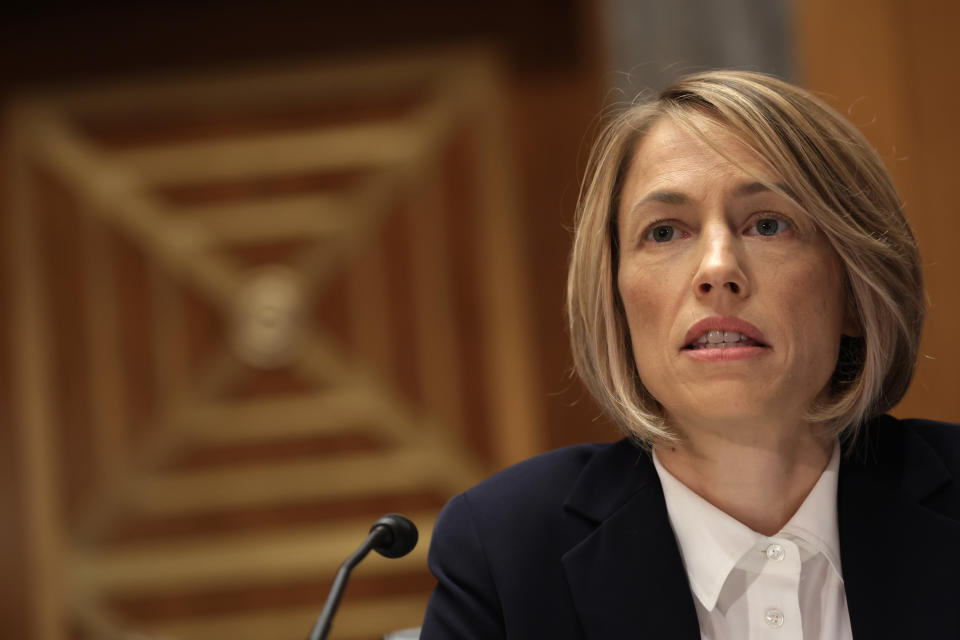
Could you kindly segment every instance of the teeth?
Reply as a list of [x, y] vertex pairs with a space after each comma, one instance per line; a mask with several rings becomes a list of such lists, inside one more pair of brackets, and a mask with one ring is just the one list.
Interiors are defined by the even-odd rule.
[[705, 343], [709, 342], [710, 344], [731, 343], [739, 342], [746, 339], [744, 335], [738, 332], [730, 331], [710, 330], [696, 341], [699, 343]]
[[710, 330], [699, 337], [693, 344], [698, 348], [725, 348], [738, 343], [757, 344], [749, 338], [741, 333], [733, 331]]

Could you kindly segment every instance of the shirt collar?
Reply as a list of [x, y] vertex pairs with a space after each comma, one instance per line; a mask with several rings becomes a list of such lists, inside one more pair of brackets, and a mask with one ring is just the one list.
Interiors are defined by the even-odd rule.
[[[654, 450], [653, 461], [662, 485], [669, 518], [677, 539], [687, 572], [692, 591], [708, 611], [713, 609], [729, 574], [746, 553], [768, 538], [743, 524], [706, 501], [683, 484], [663, 467]], [[832, 455], [826, 468], [798, 510], [777, 535], [785, 535], [811, 547], [813, 551], [823, 553], [841, 580], [837, 510], [837, 493], [840, 450], [839, 443], [835, 443]]]
[[796, 537], [811, 545], [816, 552], [823, 553], [838, 576], [842, 581], [837, 505], [837, 499], [840, 459], [840, 446], [836, 441], [829, 463], [813, 488], [797, 511], [779, 533]]

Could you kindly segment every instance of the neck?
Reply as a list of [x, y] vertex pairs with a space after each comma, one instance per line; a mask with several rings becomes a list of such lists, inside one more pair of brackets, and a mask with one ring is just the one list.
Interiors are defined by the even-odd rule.
[[693, 428], [681, 428], [682, 441], [655, 447], [660, 463], [678, 480], [713, 505], [752, 529], [765, 535], [773, 535], [780, 531], [797, 510], [818, 480], [829, 461], [834, 443], [813, 426], [805, 424], [793, 429], [757, 428], [745, 433], [741, 428], [734, 438], [729, 433]]

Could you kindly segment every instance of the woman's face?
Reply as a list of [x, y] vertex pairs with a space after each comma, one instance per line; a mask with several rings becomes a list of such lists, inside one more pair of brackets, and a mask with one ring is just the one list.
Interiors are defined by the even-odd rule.
[[740, 427], [755, 423], [800, 423], [803, 413], [826, 387], [837, 362], [845, 309], [840, 261], [825, 238], [793, 204], [757, 181], [754, 175], [776, 184], [778, 180], [758, 157], [721, 126], [705, 119], [698, 124], [712, 142], [751, 173], [728, 161], [700, 139], [665, 118], [656, 123], [638, 145], [625, 180], [617, 221], [620, 245], [618, 285], [626, 313], [639, 375], [648, 391], [663, 405], [672, 424], [680, 429], [699, 424], [709, 428]]

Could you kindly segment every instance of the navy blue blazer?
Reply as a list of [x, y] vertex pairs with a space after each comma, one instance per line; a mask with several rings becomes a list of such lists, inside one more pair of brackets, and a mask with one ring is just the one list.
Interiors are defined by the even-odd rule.
[[[700, 640], [694, 604], [657, 475], [649, 456], [625, 439], [615, 443], [579, 445], [545, 454], [511, 467], [449, 501], [436, 523], [428, 563], [438, 582], [427, 609], [421, 636], [422, 640], [566, 639]], [[861, 639], [960, 638], [960, 445], [959, 425], [882, 417], [872, 422], [840, 463], [838, 508], [842, 571], [854, 638]]]

